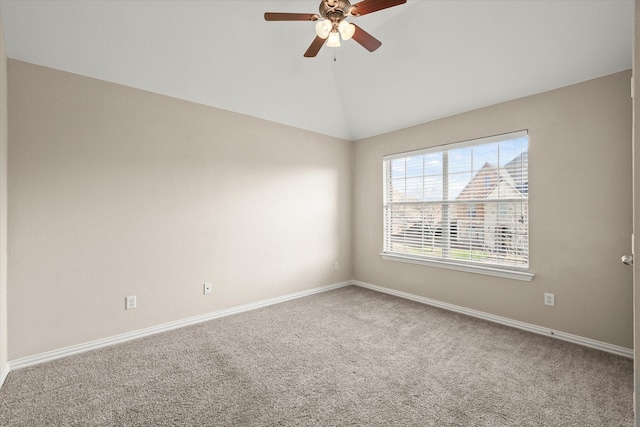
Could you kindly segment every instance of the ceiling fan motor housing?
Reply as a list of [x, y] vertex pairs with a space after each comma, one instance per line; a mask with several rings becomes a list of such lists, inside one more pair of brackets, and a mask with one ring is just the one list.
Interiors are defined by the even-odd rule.
[[341, 18], [340, 20], [344, 18], [349, 13], [352, 6], [349, 0], [322, 0], [320, 4], [319, 11], [321, 16], [326, 19], [336, 18], [338, 14]]

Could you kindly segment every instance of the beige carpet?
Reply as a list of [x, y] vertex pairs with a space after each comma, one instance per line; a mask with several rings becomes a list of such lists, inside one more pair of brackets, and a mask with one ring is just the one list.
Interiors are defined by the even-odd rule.
[[270, 307], [220, 319], [10, 373], [0, 393], [0, 425], [11, 426], [329, 426], [632, 426], [633, 369], [631, 360], [471, 318], [361, 288], [347, 287]]

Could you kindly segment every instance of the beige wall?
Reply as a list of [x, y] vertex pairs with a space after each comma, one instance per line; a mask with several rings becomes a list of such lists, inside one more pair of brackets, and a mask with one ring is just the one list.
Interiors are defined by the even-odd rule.
[[[529, 323], [629, 348], [633, 347], [632, 269], [620, 264], [620, 256], [629, 252], [632, 229], [631, 144], [631, 100], [629, 94], [630, 71], [626, 71], [572, 86], [493, 106], [356, 142], [354, 154], [354, 277], [358, 280]], [[530, 249], [530, 271], [537, 275], [530, 283], [384, 260], [379, 255], [382, 249], [382, 155], [515, 131], [529, 129]], [[543, 292], [556, 294], [556, 306], [552, 308], [543, 305]]]
[[0, 374], [4, 371], [8, 361], [7, 344], [7, 256], [7, 148], [8, 144], [7, 121], [7, 59], [2, 24], [0, 21]]
[[[9, 356], [10, 360], [192, 316], [351, 279], [351, 187], [352, 145], [348, 142], [245, 116], [9, 59], [9, 254]], [[128, 295], [138, 296], [138, 309], [125, 312], [123, 299]], [[214, 282], [214, 293], [204, 297], [201, 284], [206, 281]], [[340, 271], [334, 271], [335, 260], [340, 261]]]
[[[631, 231], [631, 108], [628, 71], [353, 143], [340, 140], [220, 110], [9, 59], [9, 254], [9, 360], [188, 317], [353, 278], [359, 280], [630, 348], [632, 344], [632, 272], [618, 261], [628, 250]], [[523, 129], [530, 130], [530, 201], [531, 269], [537, 276], [529, 283], [382, 260], [382, 155]], [[124, 296], [138, 295], [138, 309], [124, 311]], [[556, 293], [556, 308], [543, 306], [543, 292]], [[202, 282], [212, 281], [217, 288], [211, 296], [202, 296]], [[332, 270], [335, 259], [342, 263], [339, 272]]]

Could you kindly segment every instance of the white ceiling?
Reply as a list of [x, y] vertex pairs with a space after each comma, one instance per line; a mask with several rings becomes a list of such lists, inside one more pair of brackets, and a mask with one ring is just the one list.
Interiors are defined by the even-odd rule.
[[340, 48], [324, 47], [315, 59], [302, 57], [315, 36], [314, 22], [264, 22], [264, 11], [317, 13], [319, 0], [102, 1], [0, 1], [0, 9], [9, 57], [245, 114], [349, 140], [356, 140], [496, 103], [533, 94], [631, 68], [634, 0], [532, 0], [464, 1], [408, 0], [407, 4], [357, 18], [352, 20], [383, 42], [382, 48], [371, 54], [351, 39]]

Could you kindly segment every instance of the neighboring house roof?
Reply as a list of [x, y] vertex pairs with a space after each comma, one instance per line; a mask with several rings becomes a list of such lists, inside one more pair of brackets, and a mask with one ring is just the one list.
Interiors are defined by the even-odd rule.
[[[508, 163], [504, 167], [499, 169], [495, 166], [487, 162], [481, 168], [458, 196], [455, 200], [462, 200], [485, 199], [490, 195], [501, 182], [505, 182], [520, 194], [526, 195], [528, 187], [527, 169], [528, 167], [528, 152], [525, 151]], [[486, 184], [488, 178], [489, 185]]]
[[[481, 168], [456, 198], [456, 200], [485, 199], [493, 190], [497, 184], [499, 175], [496, 167], [487, 162]], [[489, 185], [486, 185], [486, 178], [489, 178]]]
[[[500, 169], [487, 161], [455, 199], [458, 200], [480, 200], [488, 198], [502, 181], [506, 183], [520, 194], [526, 196], [528, 192], [528, 151], [524, 151]], [[391, 195], [391, 200], [395, 200], [400, 195], [404, 198], [406, 194], [400, 191], [390, 189]], [[407, 198], [412, 201], [419, 201], [420, 199]]]
[[504, 168], [510, 175], [513, 179], [515, 183], [516, 188], [523, 194], [528, 194], [528, 150], [526, 150], [505, 165]]

